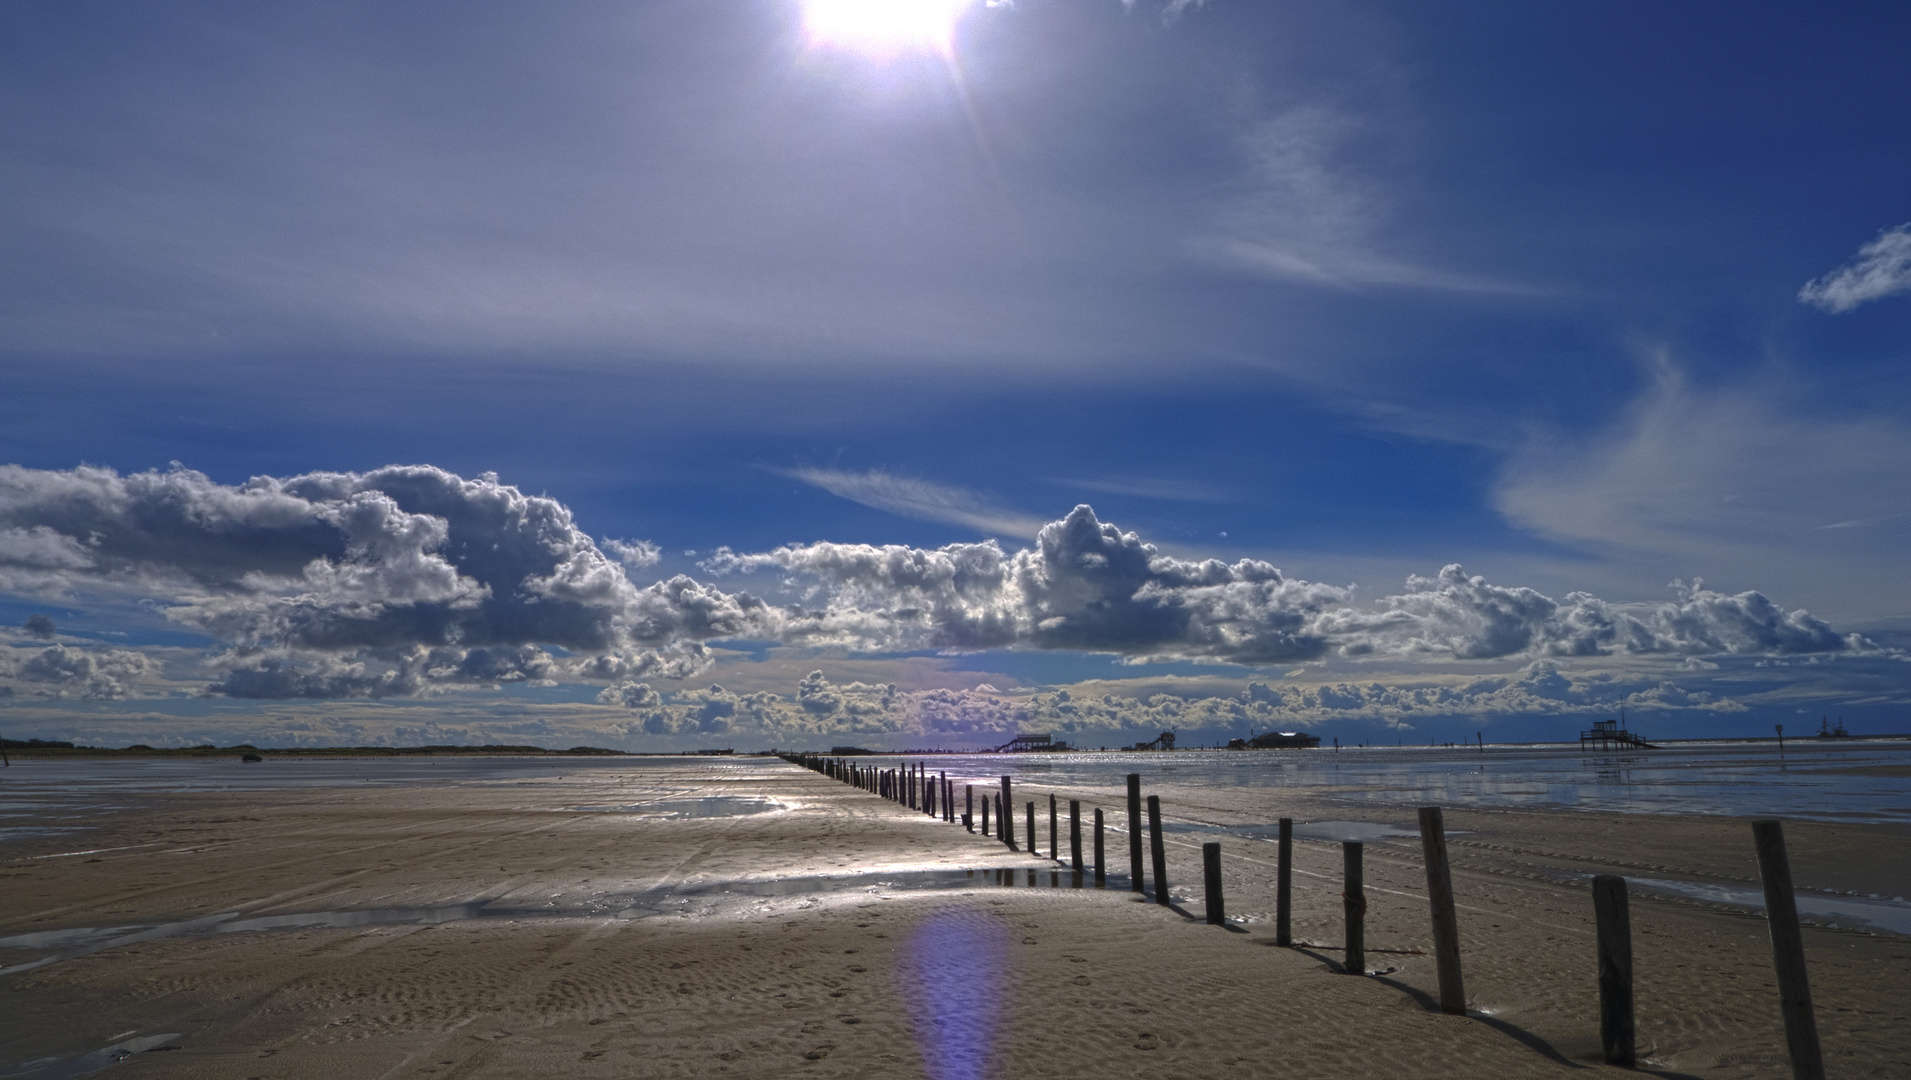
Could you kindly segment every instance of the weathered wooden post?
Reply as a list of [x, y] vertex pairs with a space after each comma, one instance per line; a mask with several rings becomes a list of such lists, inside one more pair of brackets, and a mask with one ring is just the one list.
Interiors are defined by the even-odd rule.
[[1225, 925], [1225, 911], [1222, 890], [1220, 845], [1217, 841], [1203, 844], [1204, 884], [1207, 923], [1213, 925]]
[[1787, 851], [1779, 819], [1760, 819], [1752, 822], [1774, 956], [1782, 1016], [1795, 1080], [1824, 1080], [1825, 1073], [1809, 988], [1803, 945]]
[[1025, 819], [1026, 827], [1027, 850], [1033, 856], [1038, 853], [1035, 817], [1035, 802], [1031, 800], [1026, 803]]
[[982, 813], [980, 825], [981, 829], [981, 834], [985, 837], [990, 836], [990, 825], [989, 823], [991, 799], [986, 794], [982, 801]]
[[1276, 946], [1291, 947], [1292, 849], [1293, 818], [1280, 818], [1279, 822], [1277, 884]]
[[1013, 808], [1011, 781], [1010, 776], [1004, 774], [1001, 778], [1000, 802], [997, 807], [998, 815], [998, 829], [1003, 831], [1004, 835], [1000, 837], [1011, 850], [1016, 850], [1013, 826], [1008, 817]]
[[1367, 904], [1364, 893], [1363, 856], [1364, 843], [1343, 841], [1343, 902], [1346, 924], [1344, 973], [1366, 975], [1366, 968], [1364, 947], [1364, 918]]
[[1597, 941], [1597, 975], [1600, 997], [1600, 1030], [1605, 1059], [1608, 1063], [1628, 1068], [1636, 1066], [1633, 978], [1628, 899], [1625, 878], [1613, 875], [1596, 875], [1592, 882]]
[[[965, 829], [974, 833], [975, 820], [974, 815], [974, 785], [965, 785], [965, 810], [964, 819]], [[986, 816], [982, 828], [985, 836], [987, 832]]]
[[1453, 1015], [1465, 1015], [1465, 996], [1460, 961], [1459, 941], [1450, 870], [1448, 863], [1442, 811], [1436, 806], [1419, 808], [1419, 820], [1427, 878], [1442, 1012]]
[[940, 780], [943, 791], [944, 821], [952, 824], [955, 820], [953, 802], [953, 783], [947, 779], [946, 771], [940, 774]]
[[1127, 800], [1132, 892], [1143, 893], [1145, 876], [1143, 871], [1140, 773], [1127, 774]]
[[1098, 807], [1095, 811], [1093, 840], [1095, 872], [1095, 882], [1098, 887], [1106, 887], [1106, 869], [1104, 835], [1104, 811]]
[[1071, 865], [1074, 872], [1080, 874], [1084, 868], [1082, 853], [1080, 809], [1080, 800], [1070, 800], [1069, 807], [1071, 854]]
[[1165, 876], [1165, 848], [1161, 829], [1159, 796], [1150, 795], [1147, 799], [1147, 806], [1152, 860], [1157, 903], [1168, 907], [1171, 903]]
[[1050, 858], [1055, 861], [1059, 861], [1059, 845], [1057, 819], [1057, 798], [1052, 792], [1049, 798], [1049, 824]]

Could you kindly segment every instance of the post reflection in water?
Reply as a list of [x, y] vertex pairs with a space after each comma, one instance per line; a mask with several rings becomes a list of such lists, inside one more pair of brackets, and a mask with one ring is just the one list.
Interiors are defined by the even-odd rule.
[[917, 926], [902, 950], [898, 975], [930, 1080], [982, 1080], [987, 1074], [997, 1032], [988, 1010], [969, 1012], [949, 1008], [955, 991], [995, 993], [1005, 988], [1009, 933], [997, 920], [977, 912], [950, 910], [934, 914]]

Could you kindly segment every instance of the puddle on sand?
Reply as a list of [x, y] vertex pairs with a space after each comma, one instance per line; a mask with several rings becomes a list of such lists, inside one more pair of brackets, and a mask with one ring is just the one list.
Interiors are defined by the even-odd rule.
[[[1095, 887], [1092, 870], [1077, 873], [1071, 869], [1030, 867], [971, 870], [913, 871], [832, 877], [822, 876], [734, 882], [719, 882], [672, 890], [669, 895], [690, 896], [725, 894], [761, 896], [774, 896], [861, 891], [933, 891], [985, 886], [1082, 889]], [[1125, 889], [1129, 883], [1126, 875], [1109, 875], [1107, 887]]]
[[620, 813], [647, 817], [670, 818], [708, 818], [745, 816], [787, 809], [785, 804], [770, 798], [755, 796], [710, 796], [701, 798], [667, 799], [635, 804], [592, 806], [585, 805], [566, 807], [570, 811]]
[[[368, 908], [251, 916], [225, 913], [169, 924], [74, 928], [30, 933], [0, 938], [0, 948], [59, 950], [27, 962], [0, 968], [0, 975], [16, 974], [121, 946], [163, 938], [310, 928], [342, 928], [399, 925], [433, 925], [470, 921], [573, 919], [640, 919], [662, 914], [671, 903], [726, 896], [792, 896], [825, 893], [933, 891], [992, 886], [1067, 889], [1096, 888], [1091, 872], [1078, 873], [1069, 869], [1025, 867], [970, 870], [936, 870], [694, 883], [604, 900], [588, 906], [527, 908], [485, 903], [421, 907]], [[1127, 875], [1109, 875], [1107, 889], [1127, 889]]]
[[[1911, 905], [1902, 898], [1861, 898], [1837, 896], [1799, 890], [1794, 892], [1795, 902], [1801, 916], [1823, 923], [1830, 928], [1854, 929], [1856, 924], [1901, 935], [1911, 935]], [[1753, 887], [1720, 885], [1657, 879], [1627, 878], [1629, 885], [1715, 903], [1727, 904], [1760, 912], [1765, 910], [1763, 891]]]
[[[1297, 839], [1340, 842], [1353, 841], [1366, 843], [1389, 839], [1419, 838], [1418, 828], [1407, 828], [1381, 823], [1354, 821], [1295, 822], [1292, 835]], [[1251, 825], [1217, 825], [1182, 822], [1164, 822], [1164, 833], [1201, 833], [1278, 842], [1279, 824]], [[1462, 835], [1460, 831], [1448, 830], [1447, 835]]]
[[89, 1075], [119, 1063], [136, 1054], [152, 1051], [181, 1038], [180, 1033], [167, 1033], [126, 1040], [71, 1058], [44, 1058], [27, 1061], [0, 1073], [0, 1080], [8, 1080], [15, 1077], [30, 1077], [34, 1080], [52, 1080]]

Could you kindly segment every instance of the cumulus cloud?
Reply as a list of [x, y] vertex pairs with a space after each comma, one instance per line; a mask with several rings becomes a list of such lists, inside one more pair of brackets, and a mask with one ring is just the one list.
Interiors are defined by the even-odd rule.
[[1911, 222], [1880, 231], [1876, 238], [1863, 246], [1852, 260], [1803, 286], [1798, 294], [1799, 301], [1832, 313], [1845, 313], [1864, 303], [1898, 293], [1911, 292]]
[[[744, 639], [873, 651], [1024, 649], [1095, 651], [1131, 660], [1180, 658], [1255, 665], [1366, 657], [1472, 660], [1636, 654], [1676, 656], [1830, 653], [1871, 647], [1803, 611], [1784, 611], [1757, 591], [1727, 595], [1680, 583], [1667, 603], [1612, 603], [1581, 592], [1559, 599], [1467, 575], [1458, 565], [1408, 581], [1404, 592], [1361, 603], [1353, 588], [1295, 579], [1263, 560], [1179, 559], [1098, 518], [1086, 504], [1037, 530], [1033, 545], [1010, 552], [994, 540], [931, 549], [824, 542], [743, 555], [723, 548], [700, 565], [714, 576], [775, 571], [790, 602], [780, 606], [682, 575], [638, 587], [626, 570], [655, 556], [655, 545], [591, 540], [553, 498], [528, 496], [488, 474], [471, 480], [428, 466], [389, 467], [364, 473], [313, 473], [225, 486], [184, 468], [122, 476], [104, 468], [54, 472], [0, 466], [0, 528], [31, 541], [0, 547], [5, 586], [48, 593], [133, 595], [222, 642], [206, 692], [249, 699], [402, 697], [451, 688], [584, 681], [627, 687], [694, 678], [716, 662], [706, 641]], [[70, 650], [19, 668], [16, 680], [98, 697], [126, 693], [133, 663]], [[711, 689], [693, 718], [645, 715], [672, 730], [716, 731], [753, 711], [752, 699]], [[802, 715], [814, 715], [826, 696], [799, 695]], [[893, 695], [868, 715], [894, 707]]]
[[28, 636], [42, 640], [51, 641], [57, 636], [57, 630], [54, 622], [49, 615], [42, 613], [37, 613], [28, 617], [23, 624], [22, 628]]
[[1057, 690], [1005, 694], [992, 688], [901, 690], [895, 684], [833, 683], [820, 670], [809, 673], [789, 697], [762, 692], [740, 696], [719, 686], [678, 696], [663, 696], [643, 685], [608, 689], [599, 699], [604, 704], [625, 705], [642, 714], [633, 725], [652, 733], [725, 730], [758, 732], [785, 745], [866, 737], [878, 742], [895, 735], [939, 746], [1004, 740], [1021, 731], [1047, 731], [1086, 745], [1091, 739], [1113, 740], [1123, 733], [1181, 729], [1243, 733], [1352, 721], [1375, 722], [1400, 730], [1445, 717], [1610, 716], [1622, 706], [1663, 711], [1736, 712], [1747, 708], [1741, 702], [1651, 679], [1622, 680], [1606, 673], [1582, 674], [1562, 670], [1555, 661], [1538, 660], [1514, 673], [1456, 680], [1333, 682], [1306, 684], [1252, 682], [1238, 695], [1188, 696], [1158, 693], [1142, 697]]
[[1356, 605], [1353, 589], [1294, 579], [1264, 561], [1177, 560], [1097, 517], [1085, 504], [1040, 530], [1035, 547], [1008, 554], [992, 541], [933, 549], [830, 543], [791, 546], [752, 556], [720, 551], [701, 565], [714, 574], [781, 570], [810, 607], [784, 619], [785, 640], [879, 650], [1025, 647], [1103, 652], [1131, 658], [1192, 658], [1256, 665], [1321, 659], [1330, 655], [1484, 660], [1518, 656], [1585, 656], [1624, 653], [1682, 655], [1831, 652], [1866, 647], [1864, 639], [1837, 633], [1805, 611], [1784, 612], [1756, 591], [1727, 595], [1676, 583], [1672, 602], [1621, 605], [1576, 592], [1559, 601], [1529, 588], [1498, 586], [1450, 564], [1435, 577], [1410, 577], [1405, 592]]
[[117, 700], [127, 697], [136, 682], [158, 675], [158, 665], [139, 651], [119, 649], [84, 649], [57, 644], [41, 649], [0, 649], [0, 688], [15, 694], [49, 698]]
[[625, 541], [606, 537], [601, 545], [605, 551], [618, 560], [627, 571], [641, 571], [657, 564], [661, 558], [660, 546], [648, 540]]
[[378, 696], [409, 693], [432, 681], [488, 682], [548, 679], [555, 671], [545, 645], [589, 655], [638, 655], [646, 648], [749, 634], [774, 613], [751, 597], [722, 593], [683, 576], [638, 588], [624, 568], [655, 553], [652, 545], [621, 543], [608, 554], [577, 528], [568, 509], [553, 499], [526, 495], [490, 474], [470, 480], [430, 466], [389, 467], [366, 473], [316, 473], [223, 485], [183, 467], [123, 476], [105, 468], [46, 471], [0, 465], [0, 589], [46, 595], [120, 593], [158, 601], [168, 618], [241, 648], [213, 691], [248, 696]]

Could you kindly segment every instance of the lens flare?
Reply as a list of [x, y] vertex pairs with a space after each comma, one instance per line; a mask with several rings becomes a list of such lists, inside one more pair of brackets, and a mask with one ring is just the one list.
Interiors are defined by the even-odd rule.
[[951, 51], [956, 23], [975, 0], [803, 0], [804, 26], [809, 39], [815, 44], [836, 46], [879, 55], [915, 50], [932, 50], [946, 55]]
[[1004, 994], [1010, 973], [1007, 969], [1008, 933], [995, 919], [974, 912], [944, 911], [928, 917], [915, 929], [902, 952], [898, 975], [930, 1080], [981, 1080], [990, 1075], [989, 1066], [999, 1029], [992, 1010], [970, 1011], [951, 1008], [951, 1001]]

